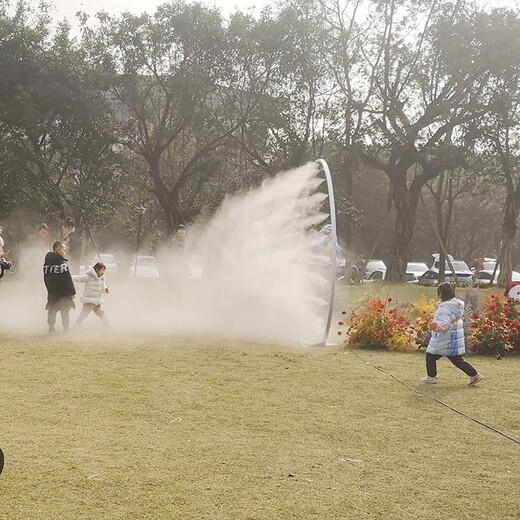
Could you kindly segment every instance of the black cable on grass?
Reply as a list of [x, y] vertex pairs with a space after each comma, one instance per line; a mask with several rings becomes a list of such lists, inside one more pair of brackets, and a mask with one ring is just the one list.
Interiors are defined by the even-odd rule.
[[496, 428], [485, 423], [484, 422], [469, 415], [434, 397], [422, 393], [417, 390], [408, 384], [402, 381], [394, 375], [389, 373], [380, 367], [366, 361], [356, 354], [354, 354], [355, 356], [366, 364], [391, 377], [420, 396], [430, 399], [438, 403], [456, 413], [496, 433], [517, 444], [520, 444], [520, 440], [517, 439], [501, 431]]

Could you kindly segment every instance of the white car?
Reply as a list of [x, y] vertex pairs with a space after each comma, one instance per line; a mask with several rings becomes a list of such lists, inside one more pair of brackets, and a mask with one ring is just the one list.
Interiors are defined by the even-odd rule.
[[105, 253], [101, 253], [99, 254], [95, 254], [90, 261], [89, 265], [80, 265], [80, 274], [84, 274], [87, 268], [92, 267], [98, 262], [103, 263], [106, 267], [106, 271], [107, 277], [113, 278], [118, 276], [119, 270], [119, 262], [115, 258], [113, 254]]
[[159, 278], [159, 269], [158, 264], [156, 258], [152, 256], [143, 255], [139, 255], [132, 259], [128, 272], [128, 277], [147, 278]]
[[[488, 285], [496, 285], [498, 280], [500, 269], [495, 267], [497, 263], [496, 259], [485, 258], [483, 264], [482, 262], [483, 269], [480, 270], [477, 275], [474, 275], [475, 281], [475, 285], [480, 287]], [[520, 281], [520, 273], [516, 271], [512, 271], [511, 281]]]
[[426, 263], [422, 262], [413, 262], [413, 261], [407, 263], [407, 272], [410, 272], [414, 274], [418, 278], [422, 275], [427, 271], [429, 270], [429, 269]]
[[[455, 273], [460, 285], [472, 285], [474, 277], [472, 272], [466, 262], [459, 260], [455, 260], [451, 255], [447, 255], [453, 267]], [[434, 262], [432, 266], [429, 270], [438, 276], [439, 270], [439, 259], [440, 255], [437, 253], [432, 255]], [[452, 272], [448, 263], [446, 260], [445, 267], [445, 274], [448, 281], [453, 278]], [[423, 278], [427, 273], [420, 277]]]
[[95, 263], [102, 262], [106, 267], [106, 272], [108, 276], [115, 277], [118, 275], [119, 269], [119, 262], [115, 258], [114, 254], [105, 253], [101, 253], [98, 255], [97, 253], [92, 259], [92, 267]]
[[[371, 283], [377, 281], [383, 281], [386, 276], [386, 271], [376, 270], [371, 273], [368, 277], [362, 279], [362, 283], [366, 284], [367, 283]], [[407, 270], [405, 274], [405, 282], [412, 284], [418, 284], [419, 281], [416, 275], [412, 272]]]
[[378, 259], [370, 259], [366, 264], [363, 279], [369, 279], [372, 273], [378, 271], [382, 273], [382, 275], [376, 275], [378, 279], [384, 279], [387, 269], [386, 264], [382, 260]]

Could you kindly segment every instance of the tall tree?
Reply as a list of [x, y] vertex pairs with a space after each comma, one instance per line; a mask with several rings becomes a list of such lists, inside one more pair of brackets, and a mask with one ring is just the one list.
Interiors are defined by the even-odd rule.
[[248, 157], [268, 174], [298, 166], [311, 159], [321, 157], [326, 135], [325, 127], [330, 115], [334, 93], [332, 76], [326, 64], [323, 53], [326, 35], [320, 3], [316, 0], [295, 1], [288, 0], [277, 4], [277, 10], [265, 9], [257, 25], [249, 35], [254, 39], [256, 52], [252, 53], [253, 75], [258, 78], [263, 77], [268, 70], [267, 82], [263, 82], [252, 111], [251, 122], [237, 138], [237, 142]]
[[88, 177], [96, 180], [92, 189], [99, 194], [100, 185], [104, 187], [102, 192], [105, 196], [116, 188], [111, 183], [120, 160], [112, 147], [114, 139], [110, 129], [111, 122], [104, 97], [84, 64], [83, 54], [70, 38], [68, 25], [62, 25], [50, 36], [49, 19], [42, 13], [32, 28], [32, 12], [22, 2], [13, 17], [6, 16], [1, 20], [2, 56], [0, 63], [0, 89], [3, 101], [0, 105], [0, 129], [6, 153], [15, 159], [18, 185], [25, 197], [20, 203], [37, 207], [46, 214], [61, 217], [72, 212], [79, 222], [83, 213], [95, 213], [101, 209], [98, 198], [90, 205], [85, 197], [87, 184], [83, 183], [83, 194], [79, 193], [79, 179]]
[[442, 172], [459, 165], [464, 152], [460, 132], [462, 125], [481, 115], [485, 108], [478, 104], [479, 94], [486, 85], [490, 77], [488, 63], [482, 60], [487, 44], [473, 37], [476, 13], [461, 0], [454, 3], [433, 0], [422, 3], [383, 0], [374, 3], [380, 15], [375, 18], [379, 32], [366, 53], [376, 71], [377, 89], [367, 105], [367, 145], [364, 157], [371, 165], [385, 172], [390, 181], [389, 204], [395, 208], [397, 217], [387, 276], [390, 281], [402, 281], [410, 251], [419, 197], [423, 186]]
[[513, 267], [513, 246], [517, 231], [517, 224], [520, 213], [520, 65], [518, 58], [520, 51], [520, 41], [518, 37], [520, 29], [520, 18], [516, 12], [501, 10], [479, 18], [478, 30], [480, 34], [485, 35], [490, 43], [488, 51], [491, 63], [496, 63], [490, 69], [492, 80], [483, 95], [483, 103], [487, 103], [491, 110], [471, 126], [471, 137], [477, 137], [477, 148], [488, 157], [488, 161], [494, 166], [492, 175], [487, 177], [488, 182], [498, 182], [504, 186], [506, 195], [502, 220], [500, 245], [497, 258], [500, 268], [498, 284], [505, 287], [510, 280]]
[[199, 199], [196, 209], [200, 210], [203, 190], [219, 172], [223, 155], [222, 146], [243, 123], [243, 118], [229, 119], [227, 109], [234, 107], [229, 95], [235, 87], [223, 23], [219, 11], [200, 5], [175, 1], [159, 7], [154, 15], [136, 16], [126, 13], [119, 17], [101, 16], [99, 29], [94, 31], [84, 26], [84, 42], [93, 65], [105, 74], [107, 93], [120, 122], [120, 142], [142, 159], [151, 183], [151, 190], [163, 210], [168, 234], [191, 216], [195, 199]]
[[363, 59], [363, 41], [365, 30], [363, 17], [365, 4], [364, 0], [318, 0], [321, 7], [319, 11], [325, 22], [324, 28], [327, 35], [321, 46], [322, 55], [334, 80], [335, 94], [331, 112], [327, 121], [327, 139], [331, 142], [332, 156], [331, 166], [337, 173], [336, 190], [338, 194], [338, 209], [340, 213], [339, 230], [344, 243], [347, 270], [355, 260], [353, 236], [355, 224], [359, 222], [358, 212], [354, 208], [354, 175], [361, 170], [361, 164], [359, 150], [363, 142], [363, 119], [365, 115], [364, 109], [373, 93], [375, 82], [374, 72]]

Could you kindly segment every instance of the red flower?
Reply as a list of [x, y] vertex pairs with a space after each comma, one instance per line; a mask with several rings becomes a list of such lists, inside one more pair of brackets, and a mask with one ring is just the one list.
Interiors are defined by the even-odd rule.
[[343, 315], [346, 315], [347, 313], [344, 309], [342, 312]]
[[339, 325], [341, 326], [345, 323], [343, 321], [339, 321], [338, 324]]
[[342, 335], [342, 331], [338, 331], [337, 333], [338, 335]]

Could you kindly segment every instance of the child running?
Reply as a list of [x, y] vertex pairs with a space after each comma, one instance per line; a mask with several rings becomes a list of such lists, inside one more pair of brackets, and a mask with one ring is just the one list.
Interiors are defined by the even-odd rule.
[[465, 353], [465, 348], [463, 322], [464, 302], [456, 298], [453, 285], [445, 281], [438, 286], [437, 293], [439, 299], [436, 313], [433, 320], [430, 324], [432, 335], [426, 351], [426, 364], [427, 376], [422, 378], [421, 381], [428, 384], [434, 384], [438, 383], [436, 361], [445, 356], [458, 368], [470, 377], [468, 385], [473, 386], [483, 379], [482, 375], [469, 363], [461, 356]]
[[103, 293], [109, 293], [109, 287], [107, 286], [105, 277], [106, 267], [104, 264], [98, 262], [92, 267], [87, 269], [84, 274], [76, 275], [72, 275], [73, 281], [85, 283], [84, 291], [81, 300], [83, 307], [74, 327], [80, 328], [81, 324], [92, 311], [102, 320], [106, 328], [110, 328], [110, 324], [102, 308], [103, 300]]

